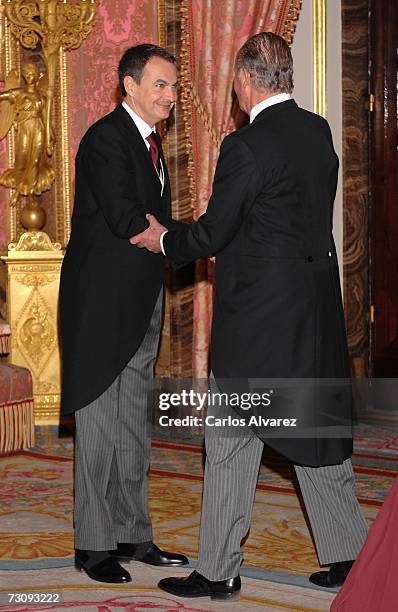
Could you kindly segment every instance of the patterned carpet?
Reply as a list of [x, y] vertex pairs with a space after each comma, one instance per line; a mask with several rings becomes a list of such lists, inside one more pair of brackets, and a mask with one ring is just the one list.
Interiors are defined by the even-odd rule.
[[[37, 445], [32, 451], [3, 456], [0, 461], [0, 589], [0, 603], [6, 604], [6, 594], [12, 590], [42, 589], [46, 592], [56, 588], [63, 591], [64, 604], [34, 605], [35, 610], [45, 609], [114, 610], [119, 609], [202, 610], [223, 609], [223, 605], [206, 603], [175, 601], [163, 595], [153, 586], [160, 577], [169, 575], [171, 571], [145, 567], [138, 563], [130, 564], [133, 575], [133, 586], [124, 585], [119, 587], [96, 584], [73, 569], [72, 492], [73, 442], [70, 434], [59, 438], [57, 428], [43, 427], [38, 432]], [[230, 611], [255, 609], [314, 610], [328, 610], [333, 594], [314, 587], [308, 582], [308, 575], [319, 567], [289, 465], [280, 458], [265, 456], [261, 469], [256, 494], [251, 531], [244, 547], [244, 587], [241, 602], [228, 605]], [[150, 508], [154, 526], [155, 541], [166, 549], [177, 550], [188, 555], [194, 567], [197, 551], [203, 471], [203, 455], [200, 441], [196, 439], [194, 443], [154, 440], [153, 445], [150, 485]], [[372, 425], [362, 425], [357, 432], [354, 462], [357, 479], [357, 493], [366, 517], [372, 522], [398, 470], [398, 438], [395, 434], [396, 425]], [[30, 607], [1, 605], [0, 610], [34, 609]]]

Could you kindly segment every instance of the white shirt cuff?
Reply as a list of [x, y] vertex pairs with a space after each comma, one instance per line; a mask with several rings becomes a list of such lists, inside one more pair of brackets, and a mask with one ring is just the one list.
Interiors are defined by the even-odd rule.
[[163, 244], [163, 241], [164, 237], [168, 230], [167, 230], [161, 234], [160, 239], [160, 244], [161, 250], [164, 256], [165, 255], [166, 255]]

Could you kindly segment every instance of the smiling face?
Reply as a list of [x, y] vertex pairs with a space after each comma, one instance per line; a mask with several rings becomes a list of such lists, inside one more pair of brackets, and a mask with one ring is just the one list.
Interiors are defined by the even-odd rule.
[[165, 60], [160, 57], [155, 56], [150, 58], [145, 65], [140, 83], [137, 83], [131, 76], [126, 76], [123, 81], [127, 94], [126, 101], [129, 105], [149, 126], [153, 127], [157, 122], [168, 118], [171, 110], [177, 98], [177, 77], [176, 68], [174, 64]]

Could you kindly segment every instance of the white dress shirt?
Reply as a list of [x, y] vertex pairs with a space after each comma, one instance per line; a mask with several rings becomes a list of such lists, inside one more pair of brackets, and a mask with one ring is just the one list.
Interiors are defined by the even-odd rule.
[[[250, 123], [252, 123], [257, 115], [265, 109], [271, 106], [291, 99], [291, 95], [286, 93], [280, 93], [269, 97], [261, 101], [252, 108], [250, 112]], [[163, 245], [163, 241], [165, 234], [168, 232], [166, 231], [161, 234], [160, 239], [160, 245], [163, 255], [166, 255]]]
[[250, 123], [252, 123], [257, 115], [265, 109], [271, 106], [291, 99], [291, 95], [286, 93], [280, 93], [272, 96], [266, 99], [261, 101], [252, 108], [250, 112]]
[[[133, 120], [143, 139], [146, 146], [149, 152], [150, 145], [146, 138], [156, 130], [148, 125], [124, 100], [122, 103], [123, 108], [126, 110]], [[155, 168], [159, 178], [161, 185], [161, 196], [163, 193], [165, 178], [163, 164], [161, 159], [159, 155], [160, 169], [159, 171]]]

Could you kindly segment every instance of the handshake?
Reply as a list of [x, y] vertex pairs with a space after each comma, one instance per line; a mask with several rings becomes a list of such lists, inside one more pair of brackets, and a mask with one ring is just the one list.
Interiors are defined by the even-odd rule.
[[162, 234], [168, 231], [167, 228], [162, 225], [157, 221], [156, 217], [150, 214], [146, 214], [146, 218], [149, 222], [149, 227], [144, 231], [130, 238], [129, 242], [133, 245], [139, 248], [145, 248], [154, 253], [159, 253], [162, 251], [161, 246], [161, 241], [160, 241]]

